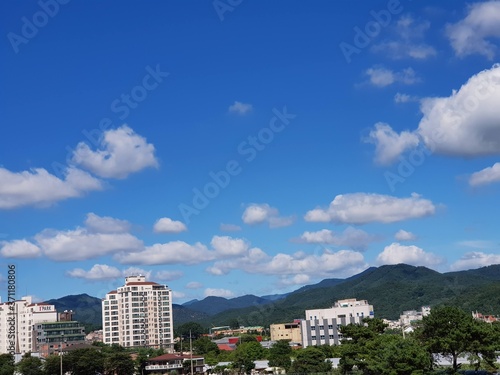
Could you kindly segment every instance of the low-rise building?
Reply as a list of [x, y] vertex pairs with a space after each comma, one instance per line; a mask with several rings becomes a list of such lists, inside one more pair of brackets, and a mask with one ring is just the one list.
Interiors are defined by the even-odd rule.
[[431, 310], [430, 306], [422, 306], [420, 310], [421, 311], [414, 310], [402, 311], [404, 312], [400, 315], [399, 324], [401, 327], [410, 326], [413, 322], [422, 320], [425, 316], [429, 315]]
[[331, 308], [323, 309], [305, 310], [306, 319], [301, 321], [302, 347], [321, 345], [338, 345], [343, 337], [339, 330], [341, 326], [349, 324], [360, 324], [364, 318], [374, 318], [374, 313], [373, 306], [369, 304], [367, 300], [345, 299], [336, 302]]
[[191, 372], [191, 362], [192, 364], [193, 373], [203, 373], [204, 369], [204, 357], [196, 355], [184, 355], [173, 353], [170, 353], [149, 359], [145, 367], [145, 373], [156, 374], [170, 374], [174, 369], [179, 375], [188, 374]]
[[83, 325], [76, 321], [60, 321], [56, 322], [49, 322], [37, 323], [34, 327], [34, 335], [36, 339], [35, 344], [35, 351], [40, 353], [43, 357], [58, 352], [63, 352], [69, 347], [76, 345], [85, 343], [85, 329]]
[[290, 323], [270, 324], [270, 335], [272, 341], [285, 340], [289, 340], [292, 342], [301, 342], [302, 338], [300, 324], [300, 319]]

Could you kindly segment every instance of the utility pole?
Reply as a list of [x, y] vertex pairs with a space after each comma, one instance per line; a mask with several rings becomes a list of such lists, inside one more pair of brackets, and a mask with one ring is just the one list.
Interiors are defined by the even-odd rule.
[[61, 341], [60, 356], [60, 375], [63, 375], [63, 359], [62, 361], [63, 354], [63, 350], [64, 336], [64, 332], [62, 332], [61, 337]]
[[191, 370], [191, 375], [193, 375], [193, 357], [192, 352], [193, 354], [192, 349], [192, 340], [191, 329], [190, 332], [190, 354]]

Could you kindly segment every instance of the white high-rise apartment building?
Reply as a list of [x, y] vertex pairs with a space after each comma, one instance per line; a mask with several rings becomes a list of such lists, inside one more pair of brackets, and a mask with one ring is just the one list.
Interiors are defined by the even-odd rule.
[[343, 325], [354, 324], [360, 324], [365, 317], [374, 318], [374, 313], [373, 306], [369, 304], [367, 300], [346, 299], [335, 302], [333, 307], [326, 309], [305, 310], [306, 319], [301, 321], [302, 345], [303, 347], [319, 345], [339, 345], [342, 338], [339, 328]]
[[11, 303], [0, 303], [0, 354], [13, 352], [22, 354], [36, 351], [36, 338], [33, 333], [35, 325], [39, 323], [53, 322], [57, 322], [57, 312], [54, 305], [42, 303], [32, 303], [32, 297], [22, 297], [21, 300], [17, 300]]
[[126, 277], [125, 285], [107, 293], [102, 302], [103, 341], [107, 344], [118, 344], [125, 347], [147, 347], [162, 348], [173, 352], [173, 324], [171, 291], [167, 286], [146, 280], [144, 275]]

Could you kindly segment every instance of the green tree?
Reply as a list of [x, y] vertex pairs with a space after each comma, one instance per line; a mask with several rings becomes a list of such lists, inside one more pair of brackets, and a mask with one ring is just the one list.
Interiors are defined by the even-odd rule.
[[240, 324], [238, 320], [239, 319], [234, 318], [230, 320], [229, 325], [231, 329], [238, 329], [240, 328]]
[[239, 372], [246, 373], [250, 373], [255, 366], [254, 361], [256, 360], [265, 358], [265, 349], [256, 340], [251, 342], [245, 342], [238, 345], [235, 351], [231, 355], [232, 363], [232, 367]]
[[[52, 354], [52, 355], [47, 356], [43, 365], [44, 374], [47, 375], [60, 375], [60, 369], [61, 359], [59, 355]], [[63, 372], [67, 367], [67, 360], [66, 362], [64, 355], [62, 359], [63, 365]]]
[[204, 334], [206, 330], [198, 323], [194, 322], [188, 322], [179, 326], [175, 329], [175, 333], [176, 337], [183, 337], [188, 340], [191, 334], [191, 339], [195, 339]]
[[433, 308], [428, 316], [424, 317], [417, 334], [422, 342], [428, 349], [430, 353], [438, 353], [442, 355], [451, 357], [453, 371], [457, 372], [459, 366], [457, 361], [458, 357], [468, 352], [471, 348], [471, 343], [473, 339], [473, 329], [474, 321], [471, 315], [458, 308], [450, 306], [443, 306]]
[[212, 352], [213, 353], [218, 354], [220, 350], [219, 350], [218, 346], [207, 337], [203, 336], [192, 342], [193, 351], [197, 354], [202, 355], [207, 354]]
[[13, 375], [15, 370], [14, 357], [12, 354], [0, 354], [0, 375]]
[[130, 354], [125, 351], [116, 351], [118, 352], [111, 353], [106, 356], [104, 363], [105, 368], [105, 372], [110, 375], [132, 375], [135, 369], [134, 362], [131, 357]]
[[322, 373], [327, 372], [331, 370], [331, 363], [328, 361], [326, 361], [326, 357], [324, 351], [316, 347], [310, 346], [306, 348], [299, 350], [297, 354], [296, 358], [291, 365], [290, 372], [295, 373]]
[[31, 353], [26, 353], [16, 367], [18, 372], [24, 375], [43, 375], [43, 364], [40, 358], [31, 356]]
[[469, 349], [469, 361], [471, 362], [471, 366], [477, 371], [482, 365], [488, 369], [495, 369], [496, 355], [495, 350], [497, 341], [499, 339], [492, 325], [482, 321], [474, 320], [471, 326]]
[[268, 356], [269, 362], [269, 367], [279, 367], [284, 369], [287, 371], [291, 365], [291, 361], [292, 349], [289, 344], [289, 340], [280, 340], [275, 343], [272, 346], [269, 350]]
[[63, 362], [67, 361], [67, 369], [74, 375], [85, 375], [99, 373], [104, 373], [104, 365], [105, 357], [103, 353], [97, 348], [84, 348], [70, 351], [63, 358]]

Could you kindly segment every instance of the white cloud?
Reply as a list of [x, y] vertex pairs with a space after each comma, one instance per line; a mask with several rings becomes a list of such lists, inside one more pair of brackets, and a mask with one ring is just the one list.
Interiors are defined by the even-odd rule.
[[228, 110], [230, 113], [234, 113], [240, 115], [244, 115], [252, 111], [254, 107], [250, 104], [244, 103], [237, 101], [235, 101], [233, 105], [229, 106]]
[[180, 271], [157, 271], [155, 274], [155, 279], [165, 281], [171, 281], [179, 279], [184, 275], [184, 273]]
[[199, 289], [203, 287], [203, 284], [199, 282], [196, 282], [192, 281], [194, 282], [189, 282], [186, 286], [187, 289]]
[[101, 181], [93, 177], [88, 173], [76, 168], [70, 168], [66, 169], [64, 179], [61, 179], [51, 174], [47, 170], [40, 168], [16, 173], [0, 167], [0, 209], [10, 209], [25, 206], [48, 206], [56, 202], [70, 198], [80, 197], [91, 191], [102, 190], [103, 188]]
[[280, 278], [279, 283], [280, 285], [285, 286], [296, 285], [300, 285], [302, 286], [307, 284], [311, 279], [309, 275], [303, 274], [298, 274], [290, 277], [283, 276], [285, 277]]
[[145, 138], [135, 133], [132, 129], [124, 125], [119, 128], [104, 132], [103, 138], [101, 142], [101, 148], [95, 151], [91, 150], [89, 146], [84, 142], [80, 142], [77, 146], [72, 159], [73, 162], [101, 177], [122, 179], [133, 173], [149, 167], [158, 167], [158, 162], [154, 154], [155, 150], [154, 145], [147, 143]]
[[419, 137], [413, 133], [406, 131], [404, 131], [398, 134], [388, 125], [384, 123], [377, 123], [372, 131], [370, 131], [368, 138], [363, 141], [376, 144], [375, 155], [375, 163], [382, 165], [386, 165], [393, 162], [406, 150], [414, 148], [419, 144]]
[[404, 84], [409, 85], [419, 82], [420, 80], [416, 75], [415, 71], [411, 68], [406, 68], [399, 72], [392, 71], [392, 70], [380, 67], [373, 67], [366, 70], [365, 73], [369, 78], [369, 83], [375, 86], [382, 87], [388, 86], [394, 83], [400, 83]]
[[122, 233], [130, 231], [131, 226], [129, 222], [125, 220], [121, 220], [110, 217], [102, 217], [97, 215], [93, 213], [88, 213], [85, 221], [85, 225], [90, 232], [103, 233]]
[[101, 280], [121, 278], [122, 277], [122, 273], [118, 268], [104, 264], [95, 264], [88, 272], [80, 268], [77, 268], [67, 272], [67, 275], [74, 278], [80, 278], [88, 280]]
[[274, 228], [288, 226], [294, 223], [294, 217], [291, 216], [287, 217], [283, 217], [279, 216], [279, 211], [275, 208], [270, 206], [270, 205], [266, 203], [264, 204], [252, 204], [247, 207], [242, 215], [242, 219], [245, 224], [251, 225], [255, 225], [267, 222], [270, 228]]
[[249, 247], [248, 243], [242, 239], [237, 239], [226, 236], [213, 236], [211, 243], [212, 246], [220, 257], [228, 257], [239, 256], [246, 253]]
[[426, 252], [422, 249], [414, 245], [408, 246], [402, 245], [398, 243], [393, 243], [390, 245], [385, 247], [383, 251], [377, 256], [377, 263], [383, 265], [404, 263], [416, 266], [421, 266], [432, 267], [443, 263], [444, 260], [440, 257], [434, 254]]
[[308, 275], [315, 278], [320, 277], [331, 277], [333, 274], [339, 277], [344, 276], [349, 276], [362, 271], [367, 267], [362, 254], [358, 252], [349, 250], [342, 250], [335, 252], [326, 249], [320, 254], [313, 254], [309, 255], [302, 252], [291, 254], [279, 253], [273, 256], [268, 255], [260, 249], [252, 247], [246, 255], [237, 259], [220, 261], [215, 262], [213, 266], [207, 268], [207, 272], [215, 276], [225, 275], [233, 270], [238, 269], [248, 273], [254, 274], [292, 276], [297, 275]]
[[231, 298], [235, 296], [233, 292], [229, 290], [225, 289], [210, 288], [206, 288], [204, 292], [205, 297], [212, 296], [214, 296], [226, 298]]
[[430, 28], [430, 21], [416, 21], [410, 15], [405, 15], [400, 17], [396, 24], [391, 30], [395, 36], [393, 39], [386, 40], [378, 44], [376, 44], [370, 49], [374, 52], [379, 52], [394, 59], [412, 58], [418, 60], [423, 60], [436, 55], [436, 50], [431, 46], [427, 44], [423, 41], [425, 33]]
[[15, 240], [7, 242], [0, 242], [0, 253], [3, 257], [8, 258], [18, 258], [22, 259], [31, 258], [35, 258], [41, 256], [41, 249], [36, 245], [24, 239], [20, 240]]
[[122, 252], [135, 251], [143, 247], [142, 241], [128, 233], [92, 233], [83, 228], [78, 228], [74, 230], [62, 231], [45, 230], [35, 236], [35, 240], [42, 249], [45, 256], [57, 261], [79, 261]]
[[417, 239], [417, 237], [416, 235], [412, 233], [401, 229], [394, 236], [397, 241], [412, 241]]
[[394, 97], [394, 99], [395, 103], [399, 103], [416, 102], [420, 100], [417, 96], [413, 96], [408, 94], [397, 92]]
[[399, 198], [387, 195], [360, 193], [350, 193], [352, 194], [337, 195], [327, 209], [317, 208], [306, 213], [305, 220], [312, 222], [329, 222], [349, 224], [363, 224], [375, 222], [384, 223], [390, 223], [433, 215], [435, 212], [435, 205], [430, 201], [422, 198], [417, 194], [413, 193], [410, 198]]
[[314, 232], [304, 232], [299, 239], [307, 243], [324, 244], [331, 244], [337, 246], [344, 246], [356, 250], [365, 250], [369, 244], [377, 240], [377, 238], [360, 229], [358, 229], [351, 227], [347, 227], [341, 234], [337, 234], [330, 230], [326, 229]]
[[221, 223], [219, 229], [222, 231], [230, 231], [228, 232], [240, 231], [242, 228], [240, 226], [233, 224], [229, 224]]
[[478, 249], [489, 249], [497, 247], [497, 244], [491, 241], [483, 240], [465, 240], [467, 241], [462, 241], [458, 242], [458, 246], [470, 247]]
[[493, 183], [500, 182], [500, 163], [498, 162], [491, 167], [488, 167], [472, 174], [469, 179], [469, 185], [474, 187], [477, 186], [485, 185]]
[[198, 243], [191, 245], [182, 241], [174, 241], [166, 243], [160, 243], [145, 247], [139, 251], [126, 253], [118, 253], [115, 258], [122, 264], [160, 265], [165, 264], [197, 264], [215, 259], [215, 252], [209, 251], [205, 245]]
[[176, 291], [174, 291], [176, 290], [172, 291], [172, 295], [174, 299], [182, 299], [186, 297], [186, 294], [182, 292]]
[[497, 51], [497, 46], [488, 39], [500, 39], [500, 1], [493, 0], [477, 3], [469, 6], [467, 16], [456, 24], [448, 25], [446, 29], [446, 33], [457, 56], [464, 57], [468, 55], [477, 54], [483, 55], [490, 60], [493, 60]]
[[[375, 160], [381, 164], [386, 164], [396, 161], [400, 154], [423, 143], [429, 150], [441, 154], [460, 157], [474, 157], [500, 154], [500, 121], [498, 117], [498, 104], [500, 100], [500, 64], [496, 64], [491, 69], [485, 70], [473, 76], [457, 91], [453, 91], [449, 97], [425, 98], [421, 100], [421, 111], [423, 115], [418, 127], [415, 131], [396, 134], [388, 124], [376, 124], [370, 135], [368, 141], [376, 145]], [[483, 174], [491, 174], [491, 170]], [[478, 178], [479, 184], [482, 179]]]
[[146, 280], [150, 280], [151, 278], [152, 272], [150, 271], [145, 270], [141, 268], [135, 267], [130, 267], [128, 268], [123, 270], [122, 273], [123, 277], [133, 276], [137, 276], [140, 275], [145, 276]]
[[179, 221], [175, 221], [169, 218], [165, 217], [164, 218], [160, 218], [154, 225], [154, 232], [159, 233], [179, 233], [185, 231], [187, 231], [187, 228], [185, 224]]
[[451, 270], [457, 271], [460, 270], [474, 269], [487, 266], [494, 264], [500, 264], [500, 254], [489, 254], [482, 252], [468, 252], [461, 258], [450, 266]]

